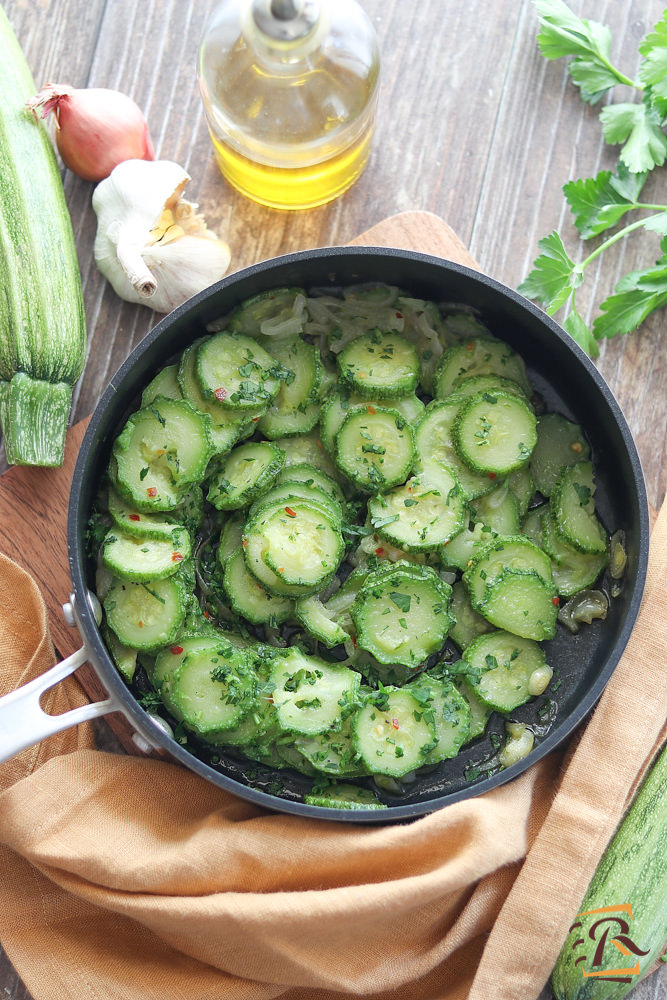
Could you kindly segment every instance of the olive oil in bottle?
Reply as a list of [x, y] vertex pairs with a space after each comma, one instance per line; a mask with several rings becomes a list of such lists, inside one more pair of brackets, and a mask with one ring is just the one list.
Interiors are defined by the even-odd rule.
[[245, 195], [270, 207], [286, 209], [309, 208], [328, 202], [346, 190], [362, 173], [370, 153], [379, 80], [379, 54], [376, 34], [368, 17], [354, 0], [224, 0], [215, 9], [205, 31], [199, 54], [199, 85], [218, 164], [225, 179]]

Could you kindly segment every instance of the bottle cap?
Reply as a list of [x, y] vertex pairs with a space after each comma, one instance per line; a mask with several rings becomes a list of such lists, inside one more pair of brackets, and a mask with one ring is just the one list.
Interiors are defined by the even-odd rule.
[[282, 42], [292, 42], [306, 37], [317, 24], [320, 16], [320, 7], [317, 0], [253, 0], [252, 9], [253, 20], [260, 31], [271, 40]]

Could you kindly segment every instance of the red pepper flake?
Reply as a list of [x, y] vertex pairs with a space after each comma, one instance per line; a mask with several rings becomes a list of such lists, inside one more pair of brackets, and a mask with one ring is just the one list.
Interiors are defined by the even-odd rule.
[[375, 407], [371, 405], [367, 405], [367, 411], [369, 415], [375, 415], [377, 411]]
[[227, 398], [228, 394], [227, 390], [223, 387], [220, 387], [213, 391], [215, 396], [220, 402]]
[[183, 556], [181, 553], [177, 552], [173, 552], [171, 557], [173, 562], [177, 563], [183, 560]]
[[139, 628], [143, 628], [144, 625], [143, 621], [138, 621], [138, 626]]
[[211, 620], [211, 616], [209, 612], [205, 610], [203, 613], [205, 618], [209, 620]]
[[284, 573], [284, 567], [279, 567], [277, 570], [277, 571], [279, 574]]
[[294, 518], [297, 516], [297, 512], [296, 512], [292, 509], [291, 508], [286, 506], [284, 509], [288, 516]]
[[357, 649], [357, 640], [355, 636], [353, 636], [352, 639], [352, 643], [355, 649], [356, 647]]
[[148, 488], [147, 489], [147, 495], [152, 498], [156, 497], [158, 492], [156, 487], [150, 487]]
[[252, 422], [255, 423], [256, 423], [261, 419], [260, 416], [255, 416], [257, 417], [252, 418]]
[[128, 519], [132, 521], [139, 522], [140, 520], [140, 515], [138, 514], [133, 514], [133, 513], [128, 515]]
[[183, 653], [184, 650], [182, 646], [178, 645], [175, 645], [170, 647], [170, 652], [175, 655], [179, 655]]
[[560, 602], [560, 601], [559, 597], [556, 597], [552, 598], [552, 604], [555, 606], [559, 606]]
[[489, 471], [488, 476], [491, 480], [495, 480], [497, 475], [495, 472], [490, 472]]
[[383, 557], [385, 554], [385, 550], [381, 547], [379, 547], [375, 549], [375, 554], [380, 557]]
[[403, 318], [403, 314], [400, 312], [396, 312], [395, 315], [396, 318], [401, 319]]
[[394, 729], [397, 730], [399, 729], [399, 723], [398, 719], [394, 718], [391, 719], [391, 724]]
[[474, 350], [475, 344], [474, 346], [474, 342], [469, 342], [466, 346], [466, 350], [470, 352]]
[[248, 544], [248, 540], [247, 538], [243, 538], [242, 541], [242, 546], [243, 548], [247, 548]]

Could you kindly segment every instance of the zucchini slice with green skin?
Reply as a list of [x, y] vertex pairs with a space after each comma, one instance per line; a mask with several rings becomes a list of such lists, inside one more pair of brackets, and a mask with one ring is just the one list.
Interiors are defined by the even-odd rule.
[[170, 538], [174, 529], [179, 523], [175, 514], [165, 513], [156, 515], [140, 512], [132, 505], [119, 496], [115, 489], [110, 485], [108, 493], [108, 510], [115, 525], [127, 534], [138, 538], [161, 539]]
[[478, 636], [492, 631], [494, 627], [472, 607], [465, 587], [462, 581], [458, 580], [452, 587], [452, 602], [451, 609], [454, 620], [449, 635], [462, 652]]
[[442, 647], [452, 623], [450, 613], [451, 587], [442, 580], [433, 569], [404, 563], [397, 563], [390, 567], [370, 572], [359, 590], [349, 612], [356, 628], [358, 646], [368, 651], [381, 663], [391, 665], [396, 663], [415, 668]]
[[470, 666], [467, 676], [477, 695], [491, 709], [505, 713], [512, 711], [531, 697], [531, 679], [537, 671], [543, 672], [546, 666], [545, 654], [537, 642], [500, 630], [481, 636], [470, 644], [463, 654], [463, 659]]
[[201, 648], [209, 648], [212, 640], [212, 634], [196, 633], [192, 634], [188, 632], [179, 634], [177, 638], [158, 652], [153, 665], [149, 672], [149, 678], [154, 688], [160, 695], [165, 706], [176, 718], [180, 718], [178, 711], [172, 702], [170, 697], [174, 676], [188, 653]]
[[524, 362], [507, 343], [488, 337], [473, 337], [453, 345], [444, 352], [436, 369], [434, 380], [434, 396], [439, 399], [444, 399], [454, 391], [458, 380], [468, 376], [492, 374], [511, 379], [521, 387], [525, 395], [530, 397], [532, 390], [526, 374]]
[[436, 737], [436, 746], [426, 755], [425, 764], [435, 764], [445, 759], [455, 757], [470, 735], [470, 709], [466, 700], [449, 679], [435, 676], [428, 671], [408, 683], [405, 688], [424, 706], [432, 710]]
[[586, 461], [567, 467], [562, 470], [550, 499], [550, 505], [554, 526], [559, 537], [567, 544], [582, 553], [601, 554], [606, 551], [608, 542], [606, 533], [595, 512], [594, 501], [595, 486], [592, 463]]
[[563, 468], [589, 459], [590, 449], [580, 426], [557, 413], [547, 413], [540, 417], [537, 424], [537, 441], [530, 460], [530, 467], [535, 484], [535, 488], [547, 498], [551, 496], [559, 476]]
[[436, 733], [432, 710], [424, 705], [406, 688], [387, 687], [381, 692], [373, 692], [369, 697], [368, 704], [358, 712], [353, 721], [354, 742], [357, 752], [371, 773], [400, 777], [424, 765], [436, 742]]
[[306, 462], [293, 465], [286, 466], [279, 474], [274, 485], [278, 486], [284, 483], [301, 483], [308, 487], [316, 486], [329, 495], [343, 507], [345, 498], [339, 484], [331, 477], [318, 468]]
[[170, 576], [177, 572], [184, 561], [188, 559], [191, 553], [191, 538], [185, 528], [174, 526], [170, 537], [150, 538], [142, 538], [127, 533], [117, 528], [112, 528], [105, 537], [102, 548], [102, 556], [104, 567], [115, 576], [121, 579], [144, 583]]
[[223, 331], [205, 340], [200, 344], [196, 353], [195, 373], [204, 399], [216, 399], [222, 407], [241, 414], [270, 404], [278, 393], [283, 379], [290, 377], [293, 373], [283, 367], [252, 338]]
[[145, 407], [151, 404], [157, 396], [161, 396], [173, 399], [182, 399], [183, 395], [178, 380], [178, 364], [173, 364], [165, 367], [153, 378], [147, 387], [143, 390], [141, 398], [141, 406]]
[[338, 568], [344, 552], [344, 543], [340, 531], [322, 510], [303, 501], [293, 501], [293, 506], [286, 506], [259, 516], [250, 527], [246, 526], [246, 533], [258, 532], [266, 542], [264, 561], [287, 585], [306, 587], [313, 593], [325, 587]]
[[528, 463], [537, 439], [535, 416], [526, 404], [517, 396], [501, 392], [484, 392], [468, 398], [461, 406], [452, 427], [454, 446], [461, 459], [475, 472], [482, 474], [506, 475]]
[[288, 481], [273, 486], [253, 503], [248, 513], [248, 518], [252, 519], [272, 508], [290, 506], [293, 501], [306, 501], [310, 506], [320, 508], [332, 521], [338, 529], [342, 524], [343, 512], [340, 503], [314, 482]]
[[330, 615], [329, 608], [314, 595], [304, 598], [297, 599], [295, 607], [295, 616], [297, 620], [306, 630], [309, 634], [329, 648], [332, 648], [348, 640], [351, 636], [340, 625], [336, 623]]
[[207, 499], [217, 510], [234, 510], [246, 507], [272, 485], [285, 464], [285, 453], [279, 448], [267, 441], [260, 441], [237, 446], [226, 457], [224, 462], [210, 480]]
[[136, 670], [138, 653], [136, 649], [129, 646], [124, 645], [110, 628], [105, 624], [103, 630], [104, 638], [107, 645], [113, 661], [118, 671], [127, 683], [131, 684]]
[[114, 578], [103, 603], [107, 622], [122, 644], [144, 652], [156, 651], [175, 640], [183, 624], [186, 612], [186, 589], [179, 575], [174, 575], [161, 580], [141, 583]]
[[203, 479], [208, 462], [213, 452], [209, 431], [210, 418], [198, 414], [187, 401], [157, 397], [149, 406], [131, 415], [113, 447], [113, 456], [117, 462], [116, 484], [118, 492], [141, 512], [169, 511], [176, 507], [190, 487]]
[[363, 776], [369, 772], [355, 749], [352, 730], [352, 716], [348, 716], [343, 722], [340, 729], [324, 732], [309, 736], [297, 736], [294, 744], [318, 772], [341, 778], [351, 778]]
[[343, 719], [343, 712], [347, 713], [357, 705], [359, 695], [360, 675], [345, 665], [326, 662], [320, 658], [305, 654], [296, 647], [291, 647], [285, 656], [277, 656], [271, 667], [269, 680], [273, 687], [272, 695], [279, 722], [283, 730], [310, 736], [341, 727]]
[[336, 463], [340, 471], [361, 490], [368, 493], [383, 491], [406, 480], [412, 466], [414, 450], [411, 427], [396, 409], [369, 407], [355, 408], [346, 416], [336, 436], [335, 453]]
[[464, 571], [471, 566], [473, 561], [495, 536], [495, 532], [478, 520], [472, 528], [467, 527], [449, 541], [445, 543], [439, 551], [441, 563], [445, 569], [456, 569]]
[[274, 337], [278, 340], [284, 337], [292, 337], [302, 332], [307, 315], [305, 311], [306, 292], [300, 287], [286, 287], [260, 293], [244, 301], [232, 312], [228, 322], [228, 329], [232, 332], [254, 337], [261, 336]]
[[492, 374], [475, 374], [471, 375], [464, 373], [455, 380], [451, 395], [466, 397], [485, 391], [502, 391], [519, 396], [529, 405], [529, 398], [524, 389], [518, 382], [503, 376]]
[[494, 581], [492, 586], [487, 586], [484, 596], [477, 609], [484, 617], [498, 628], [522, 637], [540, 641], [553, 638], [556, 632], [556, 625], [559, 602], [557, 588], [546, 581], [535, 570], [504, 569]]
[[425, 552], [435, 550], [462, 531], [467, 522], [467, 510], [464, 495], [453, 472], [443, 466], [437, 478], [430, 473], [410, 477], [405, 484], [371, 499], [368, 506], [372, 525], [379, 536], [406, 552]]
[[485, 732], [487, 724], [492, 713], [492, 709], [479, 698], [468, 676], [464, 673], [454, 677], [453, 682], [458, 691], [466, 700], [470, 713], [470, 726], [466, 744], [480, 736]]
[[205, 737], [211, 734], [217, 734], [238, 725], [250, 712], [257, 703], [256, 678], [246, 654], [221, 637], [187, 654], [173, 677], [170, 697], [186, 727]]
[[339, 783], [328, 788], [320, 794], [308, 794], [303, 797], [306, 804], [318, 806], [324, 808], [332, 808], [350, 810], [385, 809], [386, 805], [378, 800], [374, 793], [369, 789], [346, 783]]
[[461, 460], [452, 443], [452, 428], [457, 415], [466, 398], [457, 394], [445, 400], [434, 400], [426, 407], [426, 411], [415, 427], [415, 454], [414, 471], [418, 473], [428, 473], [434, 470], [439, 470], [443, 465], [453, 469], [466, 496], [472, 500], [491, 491], [496, 484], [496, 474], [481, 474], [474, 472]]
[[286, 468], [295, 465], [306, 463], [310, 464], [321, 470], [333, 479], [338, 479], [338, 473], [332, 460], [323, 446], [316, 429], [307, 433], [293, 437], [288, 436], [273, 441], [286, 453]]
[[278, 625], [294, 617], [294, 602], [290, 599], [269, 594], [254, 576], [247, 569], [242, 550], [240, 546], [236, 552], [225, 560], [223, 574], [223, 585], [232, 610], [253, 624], [263, 624]]
[[487, 587], [492, 586], [504, 571], [508, 569], [536, 572], [547, 584], [552, 584], [552, 567], [550, 557], [523, 535], [509, 536], [499, 535], [494, 538], [477, 554], [472, 563], [463, 573], [463, 580], [468, 592], [473, 608], [481, 612], [485, 599]]
[[397, 332], [386, 332], [376, 329], [352, 340], [340, 353], [337, 358], [341, 383], [366, 399], [385, 399], [393, 397], [399, 398], [414, 393], [419, 381], [421, 369], [418, 355], [414, 346]]
[[227, 560], [241, 548], [245, 521], [245, 513], [240, 511], [232, 513], [225, 521], [222, 527], [217, 553], [217, 560], [220, 566], [224, 569]]
[[246, 430], [254, 427], [256, 422], [265, 411], [266, 407], [261, 406], [252, 411], [246, 411], [240, 416], [233, 411], [222, 406], [215, 397], [206, 398], [202, 392], [196, 376], [196, 364], [197, 352], [204, 339], [200, 339], [191, 345], [183, 352], [178, 368], [177, 377], [182, 395], [198, 412], [209, 415], [211, 421], [209, 430], [215, 453], [224, 454], [240, 440]]
[[345, 418], [351, 410], [357, 407], [380, 407], [397, 410], [406, 421], [412, 425], [418, 421], [425, 411], [424, 403], [414, 394], [400, 398], [366, 399], [359, 395], [348, 391], [345, 387], [339, 386], [328, 395], [322, 404], [320, 415], [320, 438], [327, 451], [334, 457], [336, 437]]
[[553, 578], [559, 594], [564, 597], [569, 597], [593, 585], [608, 562], [607, 552], [599, 553], [583, 553], [568, 545], [558, 536], [551, 512], [547, 509], [542, 512], [540, 519], [544, 550], [548, 553], [552, 561]]
[[496, 533], [504, 535], [514, 535], [519, 533], [521, 520], [519, 501], [510, 488], [508, 480], [504, 480], [489, 493], [472, 502], [470, 506], [474, 521], [480, 521]]
[[259, 432], [269, 439], [306, 432], [312, 429], [319, 419], [319, 388], [321, 379], [322, 365], [318, 348], [297, 337], [281, 340], [271, 345], [272, 355], [281, 366], [292, 373], [292, 377], [285, 377], [275, 398], [257, 425]]

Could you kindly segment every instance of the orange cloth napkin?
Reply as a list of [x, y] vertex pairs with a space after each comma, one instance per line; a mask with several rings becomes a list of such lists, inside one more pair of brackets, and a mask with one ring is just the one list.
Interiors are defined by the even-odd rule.
[[[554, 753], [506, 786], [403, 825], [357, 828], [271, 813], [239, 800], [174, 764], [97, 751], [89, 724], [50, 738], [0, 767], [0, 941], [36, 1000], [63, 996], [88, 1000], [265, 1000], [335, 1000], [348, 995], [376, 1000], [535, 1000], [545, 983], [589, 881], [640, 776], [664, 738], [667, 659], [667, 507], [653, 532], [648, 583], [640, 616], [627, 649], [583, 735], [564, 752]], [[53, 657], [42, 599], [31, 577], [0, 555], [0, 694], [46, 670]], [[48, 711], [59, 712], [88, 700], [72, 677], [49, 693]]]

